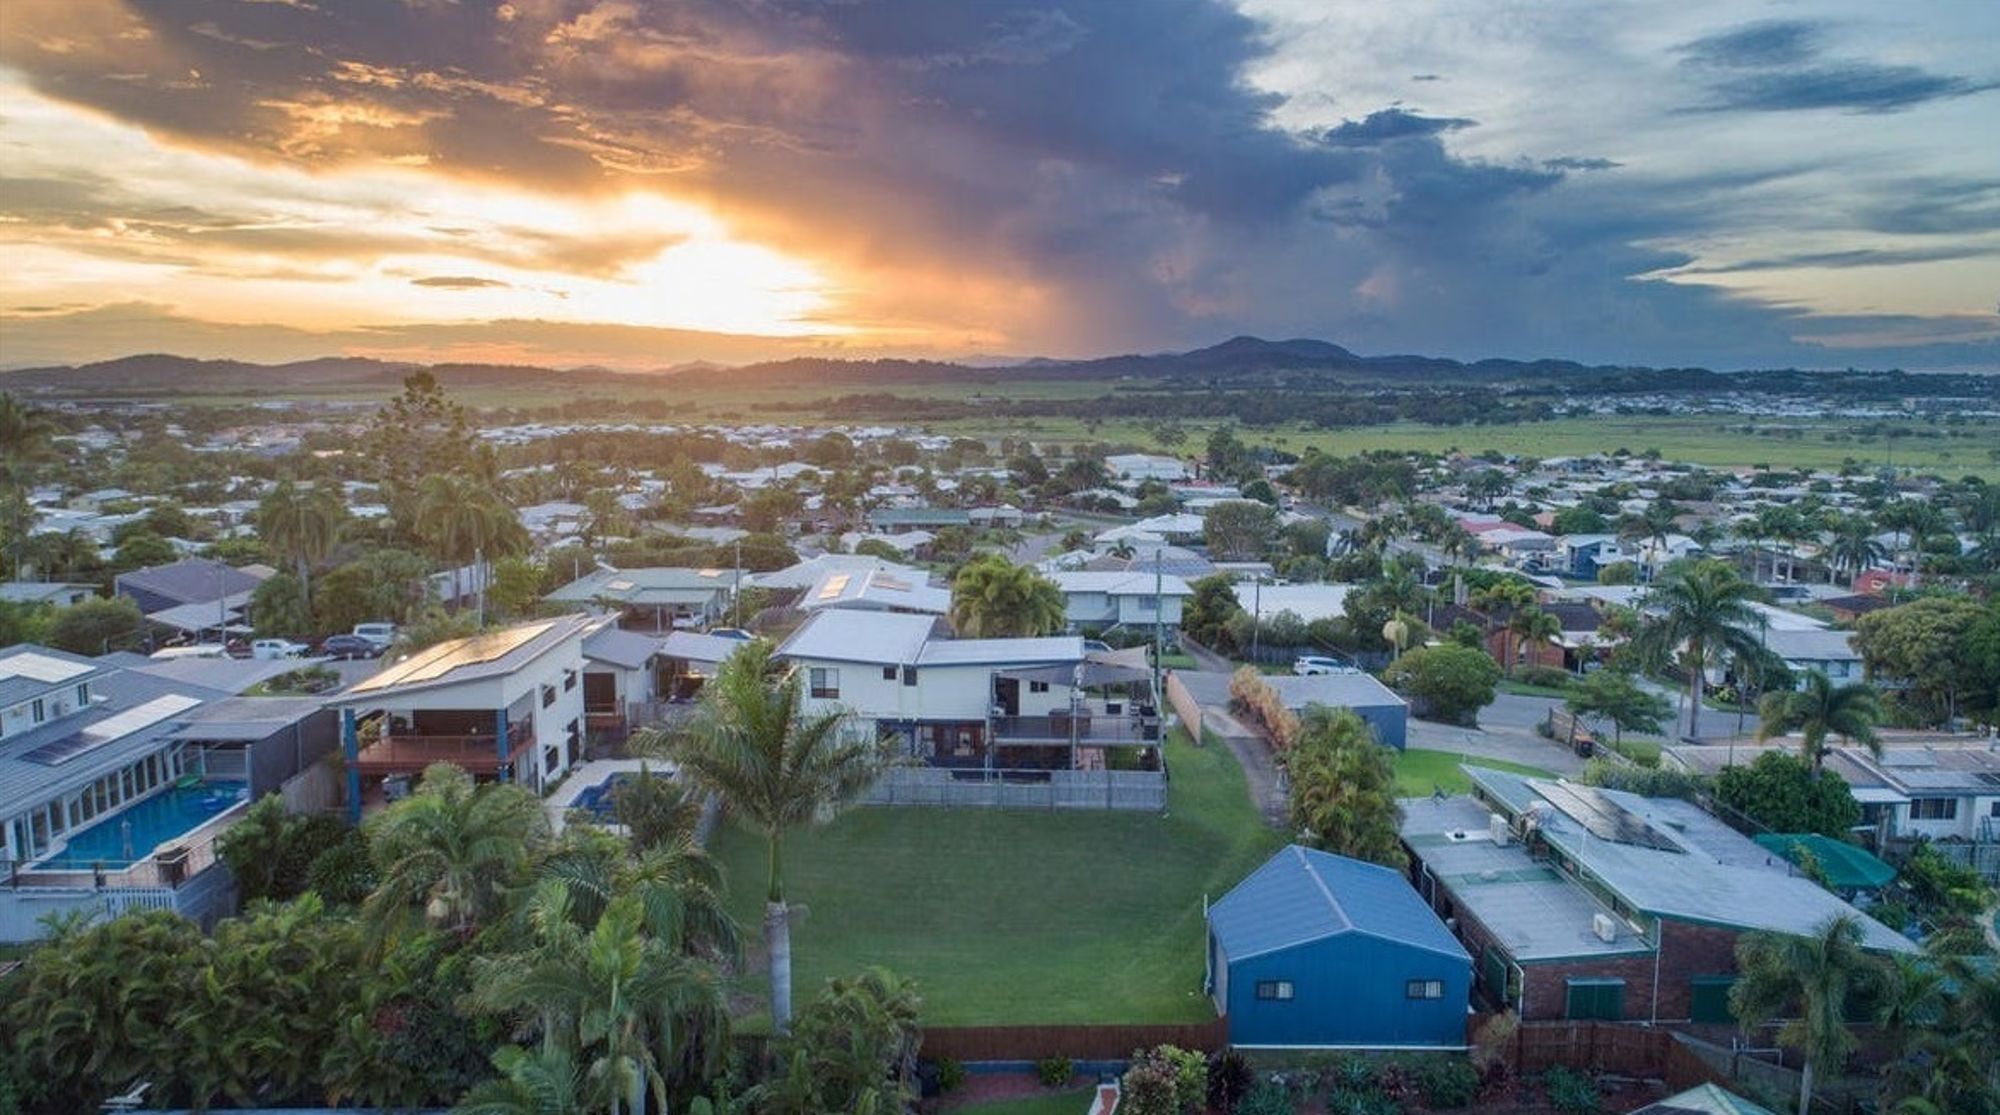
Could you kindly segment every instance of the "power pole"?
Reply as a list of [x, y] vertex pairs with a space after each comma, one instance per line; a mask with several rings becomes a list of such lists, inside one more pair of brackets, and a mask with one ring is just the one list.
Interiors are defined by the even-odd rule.
[[742, 575], [741, 552], [741, 539], [734, 539], [732, 604], [733, 626], [741, 629], [741, 583]]
[[[1154, 650], [1153, 657], [1153, 697], [1156, 714], [1164, 702], [1161, 677], [1163, 649], [1163, 568], [1160, 551], [1156, 547], [1154, 559], [1156, 577]], [[1199, 743], [1199, 725], [1191, 729]]]
[[485, 625], [485, 579], [483, 573], [484, 564], [483, 557], [483, 547], [476, 547], [473, 571], [476, 594], [476, 623], [482, 630]]

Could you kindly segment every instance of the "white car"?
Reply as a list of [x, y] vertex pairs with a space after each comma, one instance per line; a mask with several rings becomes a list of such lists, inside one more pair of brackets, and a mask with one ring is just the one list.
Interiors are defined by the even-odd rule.
[[309, 648], [305, 645], [282, 639], [258, 639], [251, 644], [251, 654], [254, 659], [272, 660], [277, 659], [296, 658], [305, 656]]
[[1336, 674], [1351, 674], [1360, 672], [1358, 668], [1330, 657], [1318, 656], [1301, 656], [1294, 660], [1292, 671], [1295, 675], [1304, 676]]
[[386, 650], [395, 640], [398, 632], [397, 624], [384, 622], [371, 622], [354, 625], [351, 634], [365, 639]]

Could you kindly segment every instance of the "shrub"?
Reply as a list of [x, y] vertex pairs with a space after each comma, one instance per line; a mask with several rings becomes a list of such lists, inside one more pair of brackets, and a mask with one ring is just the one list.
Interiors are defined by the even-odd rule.
[[1338, 1089], [1328, 1095], [1325, 1104], [1327, 1115], [1398, 1115], [1398, 1106], [1379, 1092]]
[[1327, 1090], [1372, 1091], [1376, 1086], [1376, 1068], [1371, 1062], [1360, 1056], [1350, 1055], [1342, 1058], [1327, 1069], [1322, 1076]]
[[1589, 1076], [1557, 1065], [1544, 1073], [1543, 1082], [1551, 1105], [1566, 1115], [1594, 1115], [1601, 1110], [1601, 1098], [1595, 1081]]
[[1235, 1115], [1294, 1115], [1295, 1109], [1289, 1090], [1281, 1084], [1267, 1081], [1248, 1093], [1235, 1109]]
[[1538, 665], [1530, 665], [1517, 668], [1513, 676], [1516, 681], [1526, 685], [1556, 689], [1568, 689], [1575, 679], [1571, 674], [1560, 668]]
[[1254, 667], [1244, 666], [1237, 670], [1230, 680], [1230, 692], [1234, 706], [1256, 720], [1271, 737], [1274, 747], [1281, 751], [1290, 747], [1300, 731], [1300, 718], [1285, 707], [1278, 693]]
[[967, 1077], [967, 1071], [963, 1063], [956, 1058], [946, 1057], [936, 1063], [938, 1085], [941, 1092], [948, 1093], [955, 1091], [963, 1085]]
[[1132, 1115], [1178, 1115], [1175, 1069], [1164, 1060], [1141, 1053], [1135, 1055], [1133, 1063], [1121, 1079], [1121, 1109]]
[[1434, 1109], [1452, 1109], [1467, 1106], [1475, 1099], [1480, 1083], [1480, 1072], [1467, 1060], [1451, 1057], [1428, 1059], [1417, 1064], [1414, 1071], [1418, 1089], [1422, 1093], [1426, 1105]]
[[1210, 1056], [1207, 1062], [1206, 1102], [1209, 1109], [1226, 1113], [1234, 1111], [1250, 1091], [1254, 1083], [1254, 1075], [1247, 1060], [1240, 1053], [1226, 1048]]
[[1044, 1087], [1057, 1088], [1067, 1085], [1074, 1075], [1074, 1065], [1068, 1057], [1058, 1055], [1044, 1058], [1037, 1062], [1035, 1068], [1038, 1079]]

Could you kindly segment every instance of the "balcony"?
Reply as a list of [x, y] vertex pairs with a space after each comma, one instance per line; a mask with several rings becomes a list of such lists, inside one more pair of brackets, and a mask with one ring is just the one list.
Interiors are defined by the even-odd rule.
[[406, 734], [388, 735], [361, 749], [353, 765], [361, 775], [419, 774], [432, 763], [445, 762], [455, 764], [474, 774], [490, 774], [498, 767], [512, 761], [521, 748], [532, 742], [535, 735], [531, 719], [510, 726], [505, 751], [494, 734], [451, 735], [447, 736]]
[[1161, 742], [1161, 723], [1158, 717], [1132, 714], [1106, 714], [1087, 711], [1074, 716], [1062, 713], [1043, 716], [999, 716], [992, 719], [991, 734], [997, 745], [1066, 745], [1074, 742], [1080, 745], [1102, 746], [1109, 745], [1154, 746]]

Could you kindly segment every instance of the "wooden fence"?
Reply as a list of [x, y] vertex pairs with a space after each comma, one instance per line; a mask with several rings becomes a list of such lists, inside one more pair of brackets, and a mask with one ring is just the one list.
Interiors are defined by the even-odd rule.
[[1520, 1024], [1515, 1034], [1514, 1067], [1519, 1073], [1535, 1073], [1557, 1066], [1636, 1077], [1660, 1078], [1664, 1074], [1671, 1037], [1668, 1031], [1603, 1021], [1553, 1021]]
[[921, 1054], [928, 1059], [952, 1058], [962, 1062], [1033, 1061], [1056, 1055], [1076, 1060], [1123, 1060], [1135, 1051], [1163, 1044], [1207, 1052], [1222, 1048], [1228, 1041], [1227, 1019], [1219, 1017], [1206, 1023], [1148, 1025], [1070, 1025], [970, 1027], [926, 1027]]

